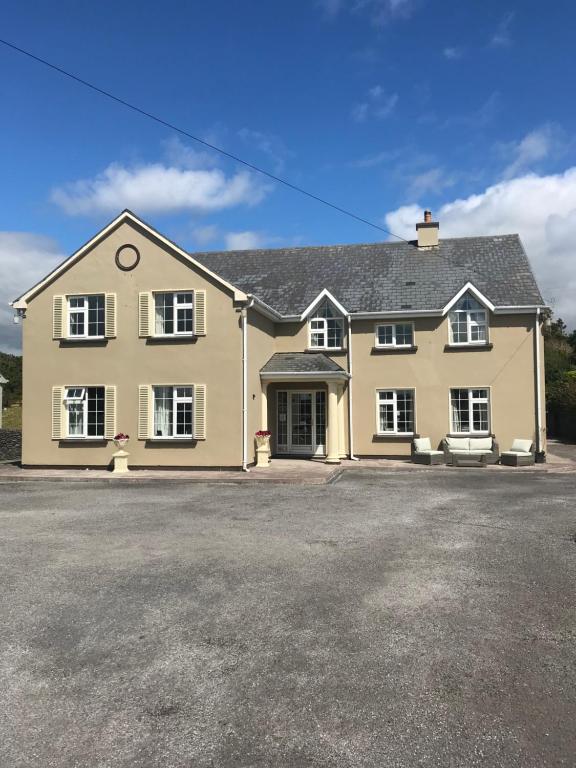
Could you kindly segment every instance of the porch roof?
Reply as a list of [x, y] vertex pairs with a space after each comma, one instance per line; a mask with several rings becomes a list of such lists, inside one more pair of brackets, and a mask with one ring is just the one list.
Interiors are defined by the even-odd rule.
[[289, 377], [302, 376], [317, 376], [325, 378], [347, 378], [348, 374], [343, 368], [325, 354], [320, 353], [290, 352], [288, 353], [275, 353], [262, 368], [260, 372], [262, 378], [285, 376]]

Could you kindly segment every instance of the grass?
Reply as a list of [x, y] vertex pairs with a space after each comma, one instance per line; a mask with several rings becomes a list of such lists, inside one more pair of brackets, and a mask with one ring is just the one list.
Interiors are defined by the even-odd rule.
[[9, 430], [14, 430], [21, 431], [22, 427], [22, 404], [15, 404], [3, 411], [2, 428]]

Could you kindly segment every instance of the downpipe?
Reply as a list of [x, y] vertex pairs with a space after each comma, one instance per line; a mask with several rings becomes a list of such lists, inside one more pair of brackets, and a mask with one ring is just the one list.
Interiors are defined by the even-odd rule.
[[247, 322], [247, 316], [248, 310], [254, 305], [254, 299], [252, 296], [249, 301], [241, 310], [242, 351], [242, 471], [246, 472], [250, 472], [248, 465], [248, 448], [247, 444], [248, 436], [248, 347]]
[[360, 461], [360, 459], [354, 455], [353, 430], [353, 415], [352, 392], [352, 383], [353, 379], [352, 374], [352, 342], [351, 319], [350, 315], [347, 315], [347, 330], [348, 352], [348, 372], [349, 376], [348, 383], [348, 405], [349, 439], [349, 458], [353, 461]]

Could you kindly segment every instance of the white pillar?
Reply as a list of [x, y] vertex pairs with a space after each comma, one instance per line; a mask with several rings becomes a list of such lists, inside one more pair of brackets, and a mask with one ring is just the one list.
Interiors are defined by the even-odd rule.
[[339, 454], [340, 458], [346, 458], [345, 429], [344, 390], [344, 386], [340, 385], [338, 388], [338, 415], [339, 437]]
[[262, 381], [261, 388], [261, 410], [260, 429], [264, 431], [268, 430], [268, 399], [267, 394], [268, 384]]
[[338, 391], [336, 383], [328, 382], [328, 401], [327, 444], [327, 452], [326, 463], [340, 463], [339, 448], [339, 424]]

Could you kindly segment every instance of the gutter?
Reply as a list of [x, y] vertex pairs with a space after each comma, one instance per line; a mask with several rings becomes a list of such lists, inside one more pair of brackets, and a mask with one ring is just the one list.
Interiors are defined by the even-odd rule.
[[241, 309], [242, 354], [242, 471], [249, 472], [248, 465], [248, 447], [247, 443], [248, 437], [248, 359], [247, 311], [254, 305], [254, 298], [250, 296], [248, 301]]
[[349, 449], [349, 459], [355, 461], [360, 461], [354, 454], [353, 429], [353, 413], [352, 390], [353, 375], [352, 374], [352, 341], [351, 318], [349, 314], [347, 316], [347, 330], [348, 352], [348, 405]]

